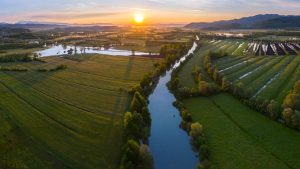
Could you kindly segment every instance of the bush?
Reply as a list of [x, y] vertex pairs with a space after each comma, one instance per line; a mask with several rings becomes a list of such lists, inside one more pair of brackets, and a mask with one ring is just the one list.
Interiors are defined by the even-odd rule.
[[140, 160], [138, 168], [141, 169], [154, 169], [154, 163], [152, 155], [150, 152], [149, 147], [146, 145], [142, 145], [140, 146], [139, 157]]
[[295, 109], [300, 110], [300, 94], [295, 94], [297, 93], [290, 92], [286, 97], [284, 101], [283, 106], [286, 108], [287, 107], [291, 108], [295, 110]]
[[123, 155], [121, 163], [121, 167], [119, 168], [126, 169], [135, 169], [136, 167], [139, 163], [139, 159], [140, 149], [139, 145], [136, 141], [132, 140], [128, 140], [124, 147], [123, 148]]
[[202, 144], [204, 145], [201, 145], [199, 149], [200, 157], [201, 161], [209, 159], [209, 149], [207, 145], [206, 144]]
[[200, 169], [210, 169], [211, 165], [209, 161], [207, 160], [205, 160], [200, 163], [202, 164], [199, 164], [197, 168]]
[[219, 92], [220, 90], [217, 85], [216, 85], [213, 83], [209, 83], [205, 81], [200, 81], [198, 85], [199, 86], [199, 90], [200, 94], [208, 96], [209, 95], [215, 94]]
[[298, 129], [300, 128], [299, 124], [300, 125], [299, 123], [299, 121], [300, 123], [299, 118], [294, 111], [290, 108], [285, 108], [282, 114], [284, 120], [286, 125], [292, 128], [296, 128]]
[[62, 64], [60, 65], [59, 65], [52, 69], [49, 70], [51, 71], [55, 71], [67, 69], [67, 65]]
[[189, 134], [191, 137], [191, 138], [195, 140], [199, 138], [198, 137], [202, 136], [203, 132], [203, 127], [200, 123], [196, 122], [196, 123], [191, 124], [191, 129], [189, 133]]
[[279, 103], [273, 100], [270, 100], [272, 101], [268, 104], [267, 109], [268, 116], [273, 120], [277, 120], [280, 116], [280, 105], [278, 104]]
[[29, 70], [25, 68], [15, 67], [0, 67], [0, 70], [3, 71], [10, 71], [21, 72], [25, 72]]
[[47, 72], [48, 70], [44, 68], [40, 68], [36, 71], [41, 72]]
[[29, 56], [31, 55], [28, 53], [22, 53], [20, 54], [8, 54], [0, 57], [0, 62], [18, 62], [16, 61], [24, 62], [28, 62], [33, 60], [33, 58]]

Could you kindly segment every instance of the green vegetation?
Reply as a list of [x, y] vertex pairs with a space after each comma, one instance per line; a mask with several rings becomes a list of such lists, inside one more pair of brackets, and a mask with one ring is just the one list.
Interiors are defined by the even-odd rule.
[[[159, 60], [149, 58], [104, 56], [100, 55], [81, 55], [76, 57], [79, 61], [56, 57], [43, 58], [44, 62], [37, 61], [0, 63], [1, 67], [18, 66], [29, 70], [21, 73], [10, 71], [0, 72], [1, 109], [0, 114], [0, 155], [0, 168], [113, 168], [118, 168], [120, 163], [123, 140], [123, 115], [127, 108], [131, 97], [128, 93], [133, 86], [137, 85], [145, 74], [150, 71]], [[142, 146], [139, 151], [141, 155], [141, 161], [146, 163], [148, 158], [147, 149]], [[53, 71], [37, 72], [42, 69], [49, 70], [58, 68], [62, 71]], [[60, 69], [66, 67], [60, 65], [66, 65], [67, 69]]]
[[[146, 99], [154, 89], [162, 73], [166, 72], [166, 70], [185, 54], [189, 48], [189, 46], [182, 44], [170, 44], [162, 47], [160, 54], [164, 56], [164, 60], [162, 62], [155, 64], [155, 70], [150, 72], [143, 77], [139, 85], [135, 86], [130, 93], [133, 93], [133, 98], [130, 104], [130, 112], [126, 112], [124, 119], [125, 138], [128, 142], [123, 146], [121, 166], [119, 167], [122, 169], [147, 169], [145, 168], [153, 169], [153, 162], [152, 155], [149, 153], [147, 143], [148, 145], [148, 138], [150, 134], [151, 119], [149, 110], [148, 109], [148, 103]], [[144, 154], [140, 153], [138, 149], [144, 149]], [[139, 145], [142, 140], [143, 144]]]
[[[297, 94], [299, 85], [296, 82], [300, 76], [297, 76], [298, 64], [299, 56], [288, 56], [282, 57], [274, 56], [270, 57], [245, 55], [241, 56], [232, 56], [237, 53], [230, 51], [236, 51], [229, 42], [218, 41], [208, 43], [196, 52], [193, 57], [181, 66], [172, 79], [170, 85], [172, 90], [177, 89], [175, 95], [180, 96], [180, 88], [186, 91], [198, 90], [201, 94], [195, 95], [190, 93], [184, 97], [176, 97], [183, 99], [181, 104], [180, 102], [174, 104], [181, 109], [181, 114], [183, 121], [181, 126], [190, 132], [192, 122], [186, 120], [187, 116], [195, 122], [199, 122], [204, 129], [205, 136], [198, 146], [200, 155], [205, 157], [199, 168], [300, 168], [299, 152], [295, 150], [300, 148], [300, 133], [285, 126], [299, 128], [299, 113], [294, 105], [298, 105], [298, 98]], [[213, 85], [217, 85], [224, 91], [232, 93], [236, 98], [223, 92], [212, 96], [216, 92], [210, 92]], [[286, 126], [277, 122], [270, 120], [255, 110], [262, 112], [274, 120], [281, 118], [285, 121]], [[276, 92], [285, 88], [283, 96], [282, 100], [277, 100], [279, 94]], [[284, 101], [286, 105], [284, 111], [281, 107], [285, 96], [287, 97]], [[252, 95], [259, 95], [255, 98], [257, 102], [253, 103]], [[247, 105], [253, 105], [254, 110], [250, 109]], [[269, 91], [267, 96], [265, 91]], [[242, 47], [246, 47], [243, 43]], [[208, 51], [215, 51], [214, 53]]]
[[265, 117], [247, 107], [228, 94], [221, 94], [216, 96], [204, 97], [200, 97], [184, 100], [184, 104], [192, 116], [193, 120], [198, 121], [204, 126], [210, 152], [211, 161], [220, 168], [299, 168], [299, 151], [294, 151], [300, 148], [300, 133], [285, 127], [278, 123], [271, 121]]

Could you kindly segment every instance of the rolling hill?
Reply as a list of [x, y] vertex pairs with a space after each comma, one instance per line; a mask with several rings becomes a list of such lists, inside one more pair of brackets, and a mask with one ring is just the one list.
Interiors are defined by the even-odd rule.
[[257, 15], [249, 17], [246, 17], [238, 19], [227, 20], [212, 22], [197, 22], [191, 23], [185, 26], [185, 28], [204, 29], [212, 30], [225, 29], [274, 29], [272, 28], [279, 29], [296, 28], [300, 28], [300, 16], [296, 16], [288, 15], [289, 16], [274, 14], [267, 14], [263, 15]]

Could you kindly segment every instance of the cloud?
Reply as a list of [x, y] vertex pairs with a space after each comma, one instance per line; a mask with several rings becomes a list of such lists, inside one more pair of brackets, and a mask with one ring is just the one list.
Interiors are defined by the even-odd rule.
[[160, 0], [148, 0], [148, 1], [156, 3], [163, 4], [168, 3], [166, 1]]
[[44, 14], [34, 15], [30, 18], [33, 19], [76, 19], [93, 18], [98, 18], [112, 16], [120, 15], [126, 13], [124, 12], [105, 12], [101, 13], [67, 13], [62, 13]]

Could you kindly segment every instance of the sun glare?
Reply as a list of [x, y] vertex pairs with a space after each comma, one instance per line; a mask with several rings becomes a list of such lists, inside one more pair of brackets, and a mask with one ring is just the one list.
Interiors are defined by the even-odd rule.
[[134, 19], [136, 23], [142, 23], [144, 20], [144, 15], [140, 13], [136, 13], [138, 14], [135, 14]]

